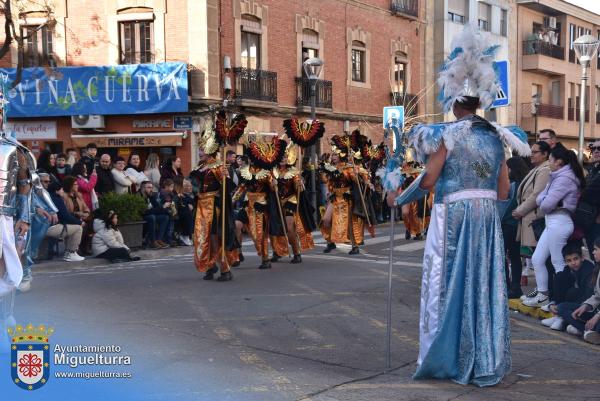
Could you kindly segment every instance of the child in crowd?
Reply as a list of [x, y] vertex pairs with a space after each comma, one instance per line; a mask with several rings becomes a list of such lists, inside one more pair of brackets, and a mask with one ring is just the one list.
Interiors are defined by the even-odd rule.
[[553, 312], [556, 316], [542, 320], [542, 324], [552, 329], [562, 331], [566, 325], [564, 319], [558, 315], [557, 305], [564, 303], [568, 303], [579, 305], [593, 294], [593, 287], [592, 276], [594, 269], [594, 264], [588, 260], [583, 259], [581, 244], [577, 242], [573, 243], [569, 243], [563, 247], [562, 254], [567, 266], [562, 272], [556, 273], [553, 284], [553, 291], [549, 310]]
[[558, 305], [558, 314], [568, 323], [567, 332], [574, 335], [583, 336], [585, 341], [594, 344], [600, 344], [600, 262], [600, 237], [595, 238], [593, 254], [596, 264], [592, 276], [592, 281], [595, 285], [593, 294], [581, 304], [571, 303], [566, 302]]
[[178, 217], [177, 212], [177, 206], [175, 202], [176, 194], [174, 191], [174, 183], [173, 179], [168, 178], [163, 180], [160, 191], [159, 196], [160, 202], [162, 207], [167, 211], [169, 218], [169, 223], [168, 225], [165, 242], [171, 246], [176, 246], [178, 245], [174, 237], [174, 229], [175, 221]]
[[130, 250], [124, 242], [122, 235], [118, 228], [118, 215], [113, 211], [109, 211], [107, 215], [102, 219], [95, 219], [93, 223], [95, 234], [92, 240], [92, 256], [99, 258], [104, 258], [109, 260], [113, 263], [118, 263], [130, 261], [137, 261], [141, 259], [137, 256], [132, 256]]

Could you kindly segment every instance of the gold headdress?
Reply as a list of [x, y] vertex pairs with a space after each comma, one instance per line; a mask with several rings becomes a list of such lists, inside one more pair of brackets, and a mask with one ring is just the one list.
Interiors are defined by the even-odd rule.
[[198, 145], [201, 150], [206, 154], [211, 155], [215, 153], [219, 150], [219, 145], [216, 139], [215, 134], [212, 123], [209, 119], [205, 123], [204, 131], [200, 136], [198, 140]]

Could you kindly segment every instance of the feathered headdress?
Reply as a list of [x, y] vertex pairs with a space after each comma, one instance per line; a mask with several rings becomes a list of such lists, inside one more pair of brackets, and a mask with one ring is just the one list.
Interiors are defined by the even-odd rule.
[[296, 163], [298, 155], [297, 150], [297, 145], [290, 141], [287, 145], [285, 149], [285, 151], [284, 158], [287, 165], [293, 165]]
[[217, 113], [215, 125], [216, 139], [220, 145], [234, 145], [240, 138], [243, 134], [248, 122], [243, 114], [238, 114], [234, 116], [230, 124], [228, 123], [226, 114], [224, 110], [221, 110]]
[[381, 164], [385, 158], [386, 154], [385, 144], [382, 141], [379, 145], [373, 146], [370, 141], [362, 147], [361, 151], [363, 160], [373, 162], [377, 165]]
[[350, 141], [348, 135], [334, 135], [331, 139], [331, 148], [332, 152], [336, 153], [341, 157], [347, 157], [350, 150], [349, 147]]
[[467, 97], [478, 97], [481, 108], [488, 109], [494, 101], [499, 89], [497, 74], [494, 68], [493, 60], [499, 46], [490, 44], [490, 36], [467, 24], [462, 32], [455, 36], [452, 41], [452, 51], [441, 67], [437, 81], [440, 88], [439, 100], [444, 112], [450, 111], [455, 101], [465, 101]]
[[255, 166], [266, 169], [271, 169], [279, 164], [284, 159], [287, 143], [285, 140], [280, 139], [274, 136], [271, 142], [266, 142], [258, 141], [250, 142], [246, 149], [246, 153], [251, 163]]
[[205, 124], [204, 130], [198, 139], [198, 145], [201, 150], [206, 154], [211, 155], [217, 152], [219, 148], [219, 144], [216, 139], [211, 120], [207, 120]]
[[292, 142], [304, 148], [311, 146], [319, 140], [323, 135], [325, 131], [324, 123], [316, 119], [311, 122], [299, 122], [297, 118], [294, 117], [283, 121], [283, 126], [286, 133]]

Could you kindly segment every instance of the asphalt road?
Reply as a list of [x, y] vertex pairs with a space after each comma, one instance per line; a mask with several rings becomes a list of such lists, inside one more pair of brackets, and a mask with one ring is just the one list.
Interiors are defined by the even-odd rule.
[[423, 242], [405, 241], [402, 226], [397, 234], [393, 283], [393, 305], [392, 370], [385, 373], [386, 294], [389, 244], [386, 227], [382, 227], [357, 256], [347, 255], [349, 247], [343, 246], [328, 255], [323, 254], [324, 241], [317, 235], [317, 248], [303, 256], [303, 264], [291, 265], [286, 258], [269, 270], [257, 270], [259, 262], [247, 240], [244, 249], [247, 261], [234, 270], [234, 281], [225, 283], [204, 281], [194, 269], [190, 247], [174, 251], [146, 253], [143, 261], [113, 265], [98, 262], [77, 264], [55, 263], [36, 266], [32, 291], [18, 296], [16, 306], [17, 321], [45, 322], [57, 328], [54, 342], [73, 343], [75, 338], [84, 344], [117, 344], [132, 356], [131, 370], [138, 382], [148, 386], [137, 395], [148, 400], [314, 400], [600, 400], [600, 347], [590, 345], [567, 334], [550, 331], [534, 320], [515, 313], [511, 314], [513, 370], [499, 386], [484, 389], [457, 385], [447, 381], [413, 381], [418, 345], [418, 308]]

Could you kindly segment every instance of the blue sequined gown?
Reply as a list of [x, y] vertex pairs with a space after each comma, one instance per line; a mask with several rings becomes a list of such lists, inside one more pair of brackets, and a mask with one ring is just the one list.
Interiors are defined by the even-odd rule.
[[450, 379], [458, 383], [485, 386], [497, 384], [511, 369], [510, 344], [510, 331], [504, 265], [504, 251], [500, 220], [497, 209], [497, 184], [501, 165], [504, 161], [503, 137], [497, 129], [485, 120], [472, 116], [452, 123], [416, 127], [410, 134], [412, 144], [423, 159], [437, 150], [442, 140], [448, 150], [447, 160], [435, 187], [435, 200], [424, 254], [420, 325], [420, 351], [415, 379]]

